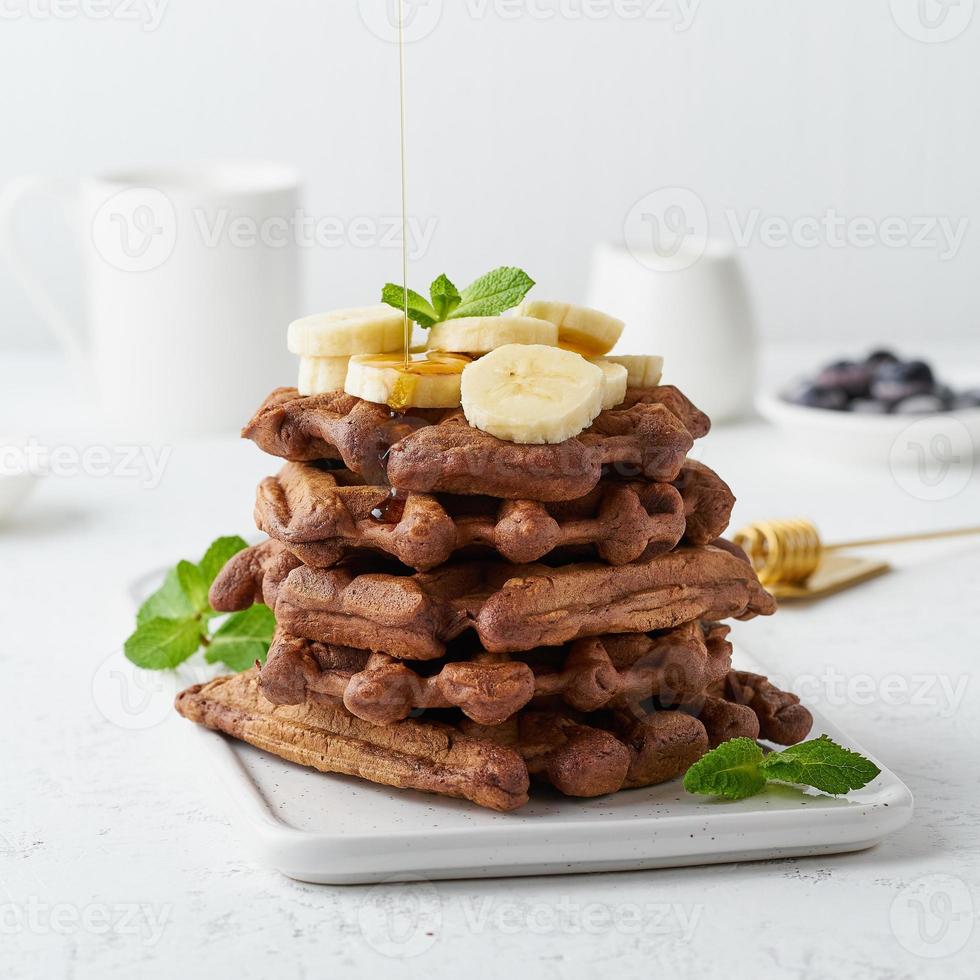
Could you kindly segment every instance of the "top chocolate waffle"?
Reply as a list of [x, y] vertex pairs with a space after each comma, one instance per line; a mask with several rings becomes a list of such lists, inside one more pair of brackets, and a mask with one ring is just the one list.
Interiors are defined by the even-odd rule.
[[394, 414], [388, 407], [338, 392], [303, 397], [293, 388], [278, 388], [269, 396], [241, 433], [268, 453], [294, 461], [338, 459], [369, 484], [389, 485], [400, 491], [437, 492], [544, 501], [572, 500], [584, 496], [597, 485], [606, 466], [621, 474], [661, 482], [676, 480], [694, 439], [707, 433], [710, 421], [674, 387], [662, 386], [649, 389], [630, 389], [620, 407], [600, 413], [591, 427], [575, 437], [554, 445], [525, 445], [504, 441], [470, 426], [460, 409], [413, 409], [411, 415]]
[[331, 567], [350, 554], [365, 550], [387, 553], [414, 569], [431, 569], [448, 560], [454, 552], [471, 548], [493, 549], [510, 562], [534, 562], [560, 549], [618, 564], [674, 548], [683, 537], [690, 544], [708, 544], [726, 530], [734, 499], [727, 485], [706, 466], [688, 460], [675, 485], [606, 478], [581, 499], [547, 504], [530, 500], [504, 500], [488, 497], [410, 493], [393, 499], [387, 486], [367, 486], [350, 470], [324, 470], [313, 464], [288, 462], [276, 477], [264, 479], [256, 492], [255, 523], [271, 537], [284, 543], [304, 564], [316, 567]]
[[518, 652], [608, 633], [637, 633], [668, 628], [699, 619], [750, 618], [775, 611], [775, 600], [761, 587], [749, 562], [732, 545], [685, 548], [619, 566], [580, 562], [552, 568], [541, 564], [518, 565], [489, 561], [462, 562], [411, 575], [382, 573], [360, 568], [355, 561], [328, 570], [305, 567], [278, 542], [268, 541], [235, 555], [222, 571], [211, 588], [211, 605], [219, 611], [235, 611], [261, 600], [274, 609], [279, 627], [305, 639], [385, 653], [396, 658], [426, 660], [445, 656], [446, 643], [472, 628], [488, 653]]

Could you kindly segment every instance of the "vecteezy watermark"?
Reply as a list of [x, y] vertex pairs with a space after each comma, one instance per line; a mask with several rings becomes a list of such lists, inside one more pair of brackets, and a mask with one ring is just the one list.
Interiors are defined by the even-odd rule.
[[[97, 209], [92, 222], [92, 241], [100, 257], [110, 266], [124, 272], [144, 273], [162, 267], [172, 255], [179, 239], [207, 249], [229, 248], [242, 249], [264, 248], [279, 249], [291, 246], [304, 249], [316, 248], [401, 249], [403, 240], [401, 215], [362, 215], [346, 218], [335, 215], [313, 215], [300, 208], [288, 214], [250, 215], [225, 207], [215, 208], [195, 207], [179, 219], [174, 203], [159, 189], [146, 187], [128, 189], [110, 197]], [[423, 259], [431, 246], [438, 224], [438, 218], [410, 215], [405, 218], [409, 257], [413, 260]]]
[[974, 14], [975, 0], [890, 0], [890, 8], [893, 19], [902, 32], [914, 40], [926, 43], [940, 43], [952, 40], [963, 34], [970, 25]]
[[889, 465], [894, 480], [907, 493], [918, 500], [935, 501], [950, 499], [962, 492], [970, 483], [974, 468], [975, 448], [971, 432], [962, 421], [946, 413], [938, 413], [910, 423], [895, 440], [889, 453]]
[[27, 474], [65, 478], [84, 476], [99, 478], [109, 477], [139, 480], [142, 488], [152, 490], [159, 486], [174, 449], [168, 445], [157, 447], [146, 445], [91, 445], [84, 447], [69, 445], [47, 446], [33, 438], [21, 444], [0, 444], [0, 476], [16, 476]]
[[682, 943], [691, 943], [703, 912], [703, 905], [659, 902], [635, 903], [579, 902], [562, 895], [557, 901], [539, 902], [521, 902], [484, 897], [477, 899], [463, 899], [461, 903], [465, 926], [476, 936], [489, 930], [504, 935], [527, 933], [538, 935], [600, 935], [611, 933], [627, 936], [672, 936]]
[[170, 0], [0, 0], [0, 20], [67, 21], [82, 19], [90, 20], [138, 23], [144, 33], [157, 31], [162, 22]]
[[378, 953], [394, 959], [408, 959], [424, 954], [436, 943], [442, 928], [442, 903], [438, 891], [431, 881], [418, 876], [405, 881], [379, 883], [369, 890], [357, 908], [357, 925], [367, 944]]
[[973, 677], [967, 673], [955, 675], [924, 671], [907, 674], [892, 672], [875, 675], [864, 672], [845, 673], [832, 666], [827, 666], [822, 672], [802, 674], [787, 678], [774, 675], [770, 678], [774, 684], [795, 693], [807, 704], [821, 704], [832, 707], [882, 705], [892, 707], [922, 708], [933, 709], [939, 717], [948, 718], [956, 714], [962, 705]]
[[492, 15], [502, 20], [529, 19], [539, 21], [561, 20], [594, 22], [615, 19], [634, 22], [638, 21], [670, 24], [675, 32], [682, 33], [690, 30], [701, 4], [701, 0], [464, 0], [464, 6], [472, 19], [484, 19]]
[[692, 266], [698, 262], [707, 248], [709, 226], [707, 209], [702, 199], [691, 189], [676, 186], [660, 188], [640, 198], [630, 209], [624, 222], [624, 241], [636, 261], [652, 271], [663, 272], [678, 271]]
[[954, 955], [965, 947], [972, 934], [976, 912], [972, 894], [968, 885], [958, 877], [942, 874], [931, 874], [920, 877], [904, 887], [893, 900], [890, 911], [890, 926], [895, 937], [906, 950], [921, 958], [936, 959]]
[[[406, 43], [413, 43], [422, 40], [430, 35], [439, 24], [443, 9], [443, 0], [402, 0], [401, 7], [403, 14], [402, 35]], [[391, 43], [399, 43], [400, 0], [357, 0], [361, 18], [368, 30], [381, 40]]]
[[202, 676], [189, 680], [187, 674], [192, 668], [183, 665], [180, 674], [172, 670], [149, 671], [136, 667], [120, 649], [114, 652], [101, 663], [92, 678], [92, 699], [100, 714], [113, 725], [129, 731], [139, 731], [155, 727], [173, 716], [173, 703], [179, 690], [193, 683], [203, 682], [209, 678]]
[[25, 902], [0, 902], [0, 935], [11, 936], [22, 934], [70, 936], [85, 933], [100, 936], [113, 935], [137, 939], [144, 947], [152, 947], [158, 944], [174, 910], [172, 904], [158, 905], [134, 902], [77, 904], [66, 902], [47, 903], [34, 895]]
[[939, 259], [944, 262], [955, 258], [962, 245], [969, 226], [969, 218], [931, 215], [873, 217], [843, 215], [831, 207], [821, 214], [790, 217], [764, 214], [760, 208], [753, 208], [741, 215], [734, 209], [726, 209], [723, 214], [736, 247], [747, 247], [755, 242], [772, 249], [791, 247], [810, 249], [818, 247], [868, 249], [879, 245], [891, 249], [924, 249], [936, 251]]

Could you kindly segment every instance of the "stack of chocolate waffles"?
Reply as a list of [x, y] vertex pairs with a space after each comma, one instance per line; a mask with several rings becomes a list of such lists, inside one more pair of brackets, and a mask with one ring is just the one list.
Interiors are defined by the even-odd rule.
[[732, 670], [727, 620], [772, 614], [776, 607], [740, 550], [722, 538], [735, 498], [711, 469], [687, 457], [696, 439], [708, 433], [709, 421], [676, 387], [633, 387], [578, 435], [557, 444], [519, 444], [471, 426], [460, 408], [412, 408], [401, 412], [338, 390], [305, 396], [288, 387], [272, 392], [243, 433], [286, 465], [258, 487], [255, 516], [267, 539], [232, 559], [213, 586], [210, 601], [217, 610], [234, 611], [262, 601], [274, 610], [279, 628], [264, 665], [184, 691], [176, 703], [182, 715], [297, 763], [397, 787], [445, 794], [505, 812], [525, 804], [532, 779], [577, 798], [659, 783], [680, 775], [711, 747], [738, 735], [791, 744], [807, 736], [812, 719], [795, 696], [776, 689], [762, 676]]

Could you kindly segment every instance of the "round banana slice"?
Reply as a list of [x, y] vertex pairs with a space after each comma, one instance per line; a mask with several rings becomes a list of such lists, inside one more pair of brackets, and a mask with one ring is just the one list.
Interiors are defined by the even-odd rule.
[[517, 312], [522, 315], [544, 319], [554, 323], [558, 328], [558, 345], [565, 349], [574, 351], [586, 357], [591, 358], [603, 355], [612, 349], [619, 339], [624, 328], [623, 321], [591, 308], [560, 302], [536, 300], [526, 300]]
[[404, 343], [404, 313], [384, 303], [374, 306], [350, 308], [305, 317], [292, 322], [288, 327], [287, 346], [292, 353], [310, 357], [333, 357], [381, 353], [402, 350]]
[[557, 345], [558, 330], [554, 323], [528, 316], [490, 316], [485, 317], [463, 317], [434, 324], [428, 331], [427, 349], [478, 355], [482, 355], [506, 344], [526, 344]]
[[662, 377], [663, 365], [663, 357], [650, 355], [609, 355], [605, 360], [624, 366], [628, 373], [628, 388], [647, 388], [659, 386]]
[[605, 359], [600, 358], [590, 361], [602, 370], [604, 377], [604, 385], [602, 407], [604, 411], [614, 408], [623, 402], [627, 389], [628, 371], [622, 364], [617, 364]]
[[300, 395], [312, 395], [343, 390], [348, 369], [349, 356], [333, 357], [313, 357], [301, 356], [300, 361], [299, 376], [297, 385]]
[[347, 393], [375, 403], [386, 404], [399, 411], [409, 408], [454, 408], [460, 406], [460, 387], [463, 370], [470, 361], [467, 357], [438, 353], [430, 354], [425, 360], [410, 359], [407, 368], [401, 354], [359, 355], [350, 358], [344, 388]]
[[577, 354], [546, 345], [509, 344], [498, 348], [466, 366], [462, 376], [461, 397], [464, 414], [471, 425], [502, 439], [525, 444], [550, 444], [562, 442], [580, 433], [590, 425], [602, 409], [604, 378], [602, 370]]

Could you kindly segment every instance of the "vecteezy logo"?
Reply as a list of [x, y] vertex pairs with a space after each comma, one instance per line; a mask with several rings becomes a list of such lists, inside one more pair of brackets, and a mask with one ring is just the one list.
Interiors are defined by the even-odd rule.
[[925, 43], [940, 43], [952, 40], [962, 34], [970, 25], [974, 12], [975, 0], [890, 0], [892, 17], [900, 29], [912, 39]]
[[165, 194], [155, 188], [130, 188], [114, 195], [103, 203], [96, 212], [92, 224], [92, 239], [96, 249], [103, 260], [116, 269], [128, 272], [145, 272], [157, 268], [167, 261], [174, 250], [177, 234], [177, 218], [173, 204]]
[[139, 669], [126, 658], [122, 650], [118, 650], [108, 657], [97, 669], [92, 681], [92, 695], [95, 705], [106, 720], [121, 728], [134, 731], [152, 728], [168, 719], [173, 714], [173, 702], [178, 690], [178, 677], [173, 671], [149, 671]]
[[442, 15], [442, 0], [402, 0], [401, 5], [399, 0], [359, 0], [359, 7], [361, 18], [365, 25], [377, 38], [392, 43], [399, 43], [399, 13], [403, 10], [404, 18], [402, 27], [405, 43], [411, 43], [424, 39], [437, 27]]
[[889, 462], [892, 475], [898, 485], [914, 498], [927, 501], [948, 500], [960, 493], [969, 484], [973, 471], [974, 446], [969, 429], [958, 419], [942, 414], [938, 414], [912, 422], [895, 440], [890, 451]]
[[365, 941], [377, 952], [390, 958], [401, 959], [416, 957], [428, 951], [437, 941], [442, 925], [442, 905], [437, 889], [430, 881], [420, 876], [410, 880], [393, 883], [383, 882], [376, 885], [366, 894], [357, 911], [358, 924]]
[[694, 265], [704, 255], [708, 240], [708, 215], [704, 204], [699, 196], [687, 188], [669, 187], [659, 189], [639, 199], [630, 209], [624, 223], [624, 241], [635, 260], [645, 267], [658, 272], [678, 271]]
[[896, 896], [890, 909], [890, 922], [893, 934], [905, 949], [920, 957], [934, 959], [950, 956], [962, 950], [969, 940], [972, 933], [975, 915], [974, 903], [969, 887], [962, 879], [949, 875], [936, 874], [921, 877], [908, 884]]

